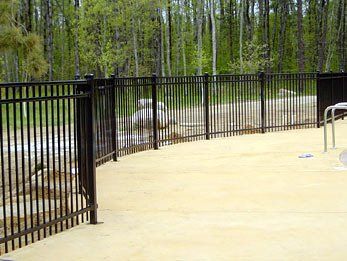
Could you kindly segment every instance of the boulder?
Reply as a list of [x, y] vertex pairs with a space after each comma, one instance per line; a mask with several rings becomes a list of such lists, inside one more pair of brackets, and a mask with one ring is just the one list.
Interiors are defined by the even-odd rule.
[[[152, 99], [141, 99], [139, 100], [138, 101], [138, 106], [139, 110], [148, 108], [152, 108]], [[163, 102], [157, 102], [157, 110], [166, 111], [167, 111], [167, 108]]]
[[[143, 128], [149, 130], [153, 129], [153, 114], [152, 110], [145, 109], [141, 109], [133, 114], [132, 119], [132, 123], [135, 128]], [[166, 128], [169, 123], [168, 117], [167, 117], [165, 112], [162, 110], [158, 110], [157, 113], [157, 125], [159, 129], [163, 129]]]
[[296, 95], [296, 92], [287, 90], [288, 89], [279, 89], [278, 94], [278, 96], [283, 97], [292, 96]]

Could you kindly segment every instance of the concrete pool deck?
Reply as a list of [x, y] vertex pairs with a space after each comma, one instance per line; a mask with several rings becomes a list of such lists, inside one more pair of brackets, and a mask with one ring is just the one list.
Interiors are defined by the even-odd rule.
[[[347, 147], [347, 121], [339, 121], [337, 125], [337, 149], [323, 154], [323, 129], [310, 129], [261, 134], [248, 135], [181, 144], [161, 148], [157, 151], [148, 151], [120, 158], [118, 163], [109, 163], [97, 169], [99, 212], [99, 225], [82, 225], [23, 248], [0, 258], [14, 260], [347, 260], [347, 171], [339, 169], [340, 164], [338, 158], [340, 152]], [[299, 155], [306, 152], [314, 154], [314, 158], [298, 159]]]

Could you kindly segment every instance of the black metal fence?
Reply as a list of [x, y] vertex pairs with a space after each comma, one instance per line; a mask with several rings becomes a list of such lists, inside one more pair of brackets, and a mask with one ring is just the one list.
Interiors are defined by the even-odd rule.
[[0, 84], [0, 160], [1, 172], [0, 249], [1, 253], [23, 246], [88, 220], [92, 223], [97, 223], [97, 210], [95, 171], [96, 166], [128, 154], [172, 144], [211, 138], [303, 128], [315, 127], [319, 125], [322, 108], [345, 99], [345, 74], [328, 76], [314, 73], [286, 74], [262, 74], [236, 75], [161, 77], [117, 78], [113, 76], [107, 79], [95, 79], [88, 75], [84, 81]]
[[93, 161], [89, 152], [93, 149], [91, 145], [92, 126], [90, 105], [91, 89], [87, 81], [73, 81], [69, 82], [57, 82], [0, 84], [0, 156], [1, 178], [0, 185], [1, 191], [0, 214], [0, 254], [31, 243], [63, 230], [74, 226], [89, 219], [93, 222], [95, 211], [93, 188], [94, 183], [91, 172], [93, 167], [89, 162]]
[[[317, 110], [318, 120], [317, 118], [318, 124], [322, 124], [324, 117], [324, 111], [328, 106], [333, 105], [340, 102], [347, 102], [347, 73], [340, 72], [342, 73], [323, 73], [318, 75], [317, 91], [318, 103]], [[342, 116], [345, 114], [345, 111], [337, 110], [335, 115]]]
[[[165, 77], [115, 78], [115, 110], [116, 146], [116, 150], [107, 150], [104, 157], [115, 151], [118, 156], [176, 143], [237, 135], [302, 128], [313, 127], [317, 126], [317, 73], [289, 74], [262, 74], [238, 75], [199, 76]], [[112, 133], [110, 123], [103, 132]], [[110, 94], [109, 98], [114, 99]]]

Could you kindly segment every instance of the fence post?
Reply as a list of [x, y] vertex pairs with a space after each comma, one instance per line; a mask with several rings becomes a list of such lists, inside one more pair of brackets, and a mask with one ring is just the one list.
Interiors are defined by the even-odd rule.
[[335, 100], [334, 89], [334, 79], [332, 70], [331, 69], [329, 73], [330, 75], [330, 88], [331, 100], [330, 105], [333, 105], [337, 103]]
[[[80, 176], [79, 181], [78, 188], [78, 193], [85, 195], [83, 191], [83, 186], [86, 182], [87, 174], [85, 161], [86, 157], [85, 136], [85, 131], [83, 131], [85, 126], [85, 122], [84, 121], [86, 117], [84, 109], [85, 105], [85, 99], [76, 99], [76, 125], [77, 151], [78, 151], [77, 156], [77, 161], [78, 165], [76, 167]], [[82, 88], [82, 85], [76, 85], [74, 90], [74, 94], [80, 94], [86, 92], [85, 88]], [[77, 81], [81, 79], [79, 74], [75, 74], [75, 80]], [[81, 176], [84, 172], [85, 176]]]
[[96, 151], [95, 128], [95, 106], [94, 83], [95, 85], [94, 77], [92, 74], [84, 76], [87, 82], [89, 96], [86, 103], [85, 109], [87, 117], [86, 118], [86, 137], [87, 159], [86, 163], [87, 175], [88, 182], [87, 182], [89, 198], [89, 206], [92, 208], [90, 212], [90, 224], [97, 224], [97, 205], [96, 182]]
[[153, 128], [153, 146], [155, 150], [158, 150], [159, 146], [158, 145], [158, 123], [157, 104], [157, 78], [156, 74], [153, 74], [152, 77], [152, 106], [153, 124], [152, 122]]
[[321, 97], [320, 94], [321, 82], [321, 78], [320, 71], [317, 71], [316, 78], [316, 85], [317, 91], [316, 89], [317, 95], [317, 109], [316, 113], [317, 113], [316, 117], [317, 123], [317, 128], [320, 128], [320, 104], [321, 100], [320, 102]]
[[[346, 94], [345, 91], [345, 84], [346, 86], [345, 81], [346, 75], [343, 69], [341, 69], [340, 72], [341, 72], [342, 80], [342, 99], [344, 102]], [[345, 117], [345, 114], [343, 114], [342, 119], [343, 121]]]
[[265, 127], [266, 129], [265, 120], [266, 122], [265, 107], [265, 74], [262, 70], [258, 75], [260, 83], [261, 93], [260, 92], [261, 98], [261, 127], [262, 133], [264, 133], [266, 132]]
[[204, 75], [204, 97], [205, 121], [205, 128], [206, 140], [210, 140], [210, 126], [209, 117], [210, 119], [209, 112], [209, 79], [209, 75], [210, 74], [206, 73]]
[[112, 140], [113, 160], [113, 161], [117, 161], [117, 137], [116, 114], [115, 105], [116, 99], [115, 94], [116, 82], [116, 78], [115, 74], [111, 74], [111, 78], [113, 81], [113, 85], [111, 91], [111, 98], [110, 96], [111, 102], [111, 109], [112, 113], [111, 126], [112, 132], [111, 130]]

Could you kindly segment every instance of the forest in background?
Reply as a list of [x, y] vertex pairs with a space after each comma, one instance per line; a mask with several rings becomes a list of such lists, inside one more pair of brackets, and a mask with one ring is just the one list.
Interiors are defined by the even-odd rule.
[[[260, 70], [271, 72], [337, 71], [347, 69], [347, 41], [346, 37], [347, 17], [347, 0], [182, 0], [17, 0], [0, 0], [0, 15], [6, 14], [7, 20], [0, 19], [0, 82], [26, 81], [39, 79], [52, 80], [73, 79], [76, 74], [92, 73], [99, 77], [108, 76], [113, 73], [119, 76], [149, 76], [153, 73], [163, 76], [188, 75], [200, 75], [205, 72], [212, 74], [237, 73], [254, 73]], [[37, 46], [35, 41], [41, 41], [44, 61], [38, 57], [40, 48], [36, 48], [34, 52], [30, 52], [32, 46]], [[4, 34], [9, 26], [16, 29], [18, 39], [14, 40], [13, 31], [8, 35]], [[3, 7], [9, 2], [11, 8]]]

